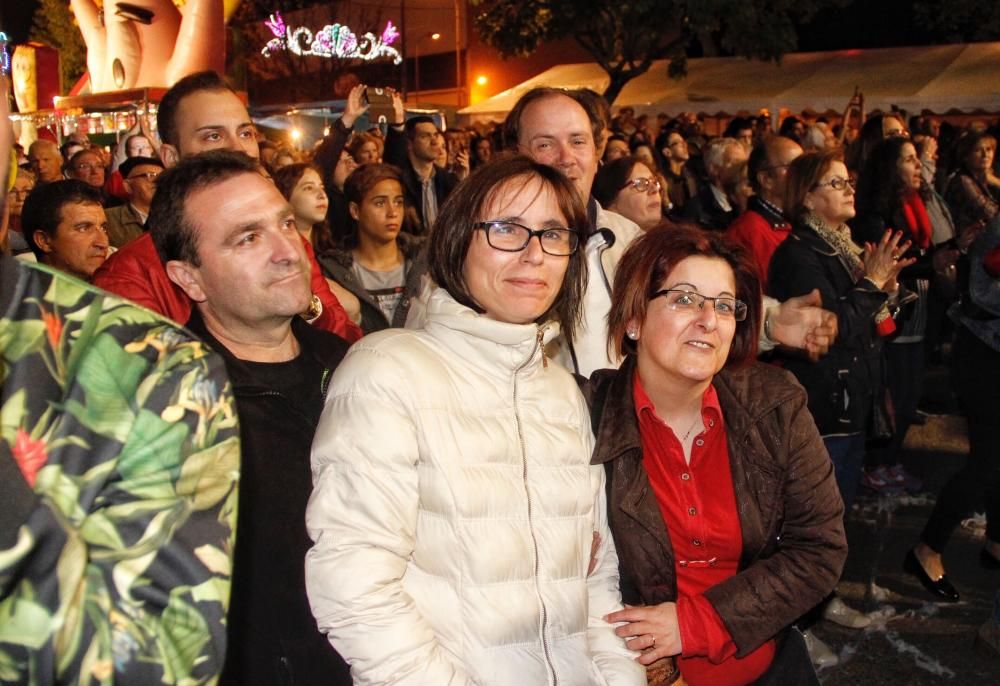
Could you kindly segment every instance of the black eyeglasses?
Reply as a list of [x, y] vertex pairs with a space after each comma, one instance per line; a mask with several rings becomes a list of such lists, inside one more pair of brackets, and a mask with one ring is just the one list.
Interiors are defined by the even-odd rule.
[[492, 248], [507, 252], [519, 252], [527, 247], [532, 238], [538, 237], [542, 250], [546, 253], [555, 256], [568, 256], [573, 254], [579, 246], [579, 237], [576, 231], [568, 228], [550, 228], [534, 230], [514, 222], [502, 220], [491, 220], [474, 223], [474, 229], [485, 231], [488, 243]]
[[668, 310], [690, 313], [702, 310], [706, 301], [711, 301], [715, 312], [718, 317], [741, 321], [745, 320], [747, 313], [747, 307], [745, 303], [732, 297], [708, 297], [695, 292], [679, 289], [663, 289], [651, 295], [650, 300], [665, 296], [667, 300]]
[[659, 181], [653, 178], [643, 177], [645, 178], [640, 178], [630, 179], [622, 188], [622, 189], [630, 187], [639, 193], [658, 192], [661, 190], [661, 185]]

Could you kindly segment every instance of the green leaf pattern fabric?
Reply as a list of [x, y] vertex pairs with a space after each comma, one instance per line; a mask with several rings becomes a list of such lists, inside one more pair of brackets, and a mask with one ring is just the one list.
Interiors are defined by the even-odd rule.
[[45, 267], [3, 261], [3, 269], [19, 269], [15, 293], [0, 298], [12, 304], [0, 312], [0, 435], [38, 500], [10, 548], [0, 550], [0, 684], [214, 684], [224, 659], [225, 631], [238, 496], [239, 435], [235, 405], [222, 360], [187, 331], [154, 314]]

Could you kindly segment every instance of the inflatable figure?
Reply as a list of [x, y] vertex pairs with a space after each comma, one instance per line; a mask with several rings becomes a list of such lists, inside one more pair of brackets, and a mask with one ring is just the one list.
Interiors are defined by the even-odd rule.
[[100, 4], [94, 0], [69, 0], [87, 46], [87, 59], [91, 93], [140, 87], [168, 87], [187, 74], [207, 69], [223, 72], [225, 55], [224, 19], [238, 6], [239, 0], [187, 0], [179, 10], [172, 0], [104, 0]]

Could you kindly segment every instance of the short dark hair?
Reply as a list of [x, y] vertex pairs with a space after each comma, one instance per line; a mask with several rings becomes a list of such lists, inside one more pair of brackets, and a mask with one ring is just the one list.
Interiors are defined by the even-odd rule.
[[[638, 163], [648, 167], [644, 161], [634, 156], [625, 156], [602, 165], [595, 176], [592, 189], [592, 195], [602, 207], [607, 208], [625, 187], [634, 168]], [[649, 170], [655, 174], [657, 170]]]
[[641, 235], [626, 250], [618, 264], [611, 296], [612, 307], [608, 317], [608, 350], [620, 357], [635, 353], [635, 345], [626, 335], [629, 321], [645, 321], [649, 300], [677, 265], [688, 257], [697, 256], [721, 259], [728, 263], [734, 274], [736, 298], [747, 305], [747, 316], [737, 327], [725, 366], [748, 364], [756, 358], [762, 311], [761, 283], [749, 254], [742, 246], [730, 242], [720, 233], [664, 222]]
[[91, 148], [83, 148], [68, 158], [64, 164], [64, 170], [67, 174], [75, 170], [76, 163], [83, 157], [88, 155], [96, 157], [99, 162], [103, 165], [104, 162], [102, 156], [95, 150]]
[[140, 133], [129, 136], [124, 142], [124, 147], [125, 153], [127, 157], [132, 157], [129, 154], [129, 147], [132, 141], [139, 139], [143, 139], [151, 143], [147, 137], [143, 134]]
[[629, 146], [629, 142], [625, 135], [617, 132], [612, 132], [608, 137], [607, 142], [618, 141], [622, 142]]
[[158, 132], [162, 141], [167, 144], [177, 147], [179, 143], [178, 138], [178, 125], [176, 118], [178, 108], [183, 99], [197, 92], [204, 91], [221, 91], [226, 90], [235, 93], [234, 89], [216, 72], [209, 70], [191, 74], [181, 79], [166, 92], [159, 104], [157, 112], [157, 122]]
[[758, 174], [773, 166], [773, 155], [778, 146], [786, 140], [795, 143], [792, 139], [785, 136], [770, 136], [753, 147], [748, 159], [748, 173], [750, 186], [757, 195], [761, 190]]
[[433, 118], [427, 115], [419, 115], [406, 120], [404, 127], [405, 134], [408, 140], [411, 141], [415, 138], [417, 125], [422, 124], [432, 124], [437, 130], [437, 125]]
[[62, 209], [66, 204], [80, 203], [101, 205], [102, 199], [100, 191], [87, 183], [74, 179], [56, 181], [35, 187], [26, 198], [22, 209], [21, 222], [23, 235], [36, 259], [42, 261], [44, 253], [34, 240], [34, 233], [39, 230], [54, 238], [56, 230], [62, 219]]
[[261, 173], [259, 163], [243, 153], [226, 150], [214, 150], [183, 158], [176, 166], [165, 171], [157, 177], [156, 191], [152, 201], [147, 221], [147, 226], [161, 260], [165, 263], [171, 260], [185, 261], [195, 266], [200, 265], [197, 249], [197, 239], [195, 230], [185, 210], [186, 201], [191, 194], [207, 187], [221, 183], [235, 176], [247, 173]]
[[804, 126], [804, 122], [798, 117], [793, 115], [788, 115], [781, 123], [779, 131], [780, 135], [787, 137], [799, 142], [797, 138], [795, 137], [794, 132], [796, 125], [801, 124]]
[[347, 177], [344, 183], [344, 194], [348, 201], [360, 205], [363, 201], [366, 194], [380, 182], [387, 179], [394, 180], [403, 185], [401, 169], [393, 165], [381, 163], [369, 163], [358, 167]]
[[753, 120], [747, 117], [734, 117], [728, 124], [723, 134], [724, 137], [731, 137], [736, 138], [739, 132], [740, 131], [748, 129], [753, 130], [754, 126]]
[[599, 149], [605, 124], [597, 103], [588, 95], [583, 95], [578, 91], [547, 87], [540, 87], [529, 90], [518, 100], [508, 114], [502, 125], [502, 135], [504, 147], [509, 150], [517, 151], [519, 142], [520, 120], [525, 110], [533, 103], [545, 99], [558, 96], [567, 98], [577, 103], [585, 112], [591, 125], [591, 129], [595, 147]]
[[[405, 186], [402, 179], [402, 171], [396, 166], [383, 163], [368, 163], [358, 167], [345, 179], [343, 192], [349, 203], [353, 203], [359, 206], [363, 203], [365, 196], [380, 182], [386, 180], [393, 180], [399, 183], [401, 192], [405, 195]], [[345, 227], [342, 243], [344, 248], [354, 248], [358, 242], [358, 229], [357, 222], [352, 219], [349, 227]], [[407, 223], [404, 221], [404, 231]]]
[[464, 267], [475, 230], [475, 222], [485, 219], [482, 212], [502, 187], [512, 184], [523, 187], [535, 178], [553, 191], [560, 210], [566, 218], [568, 226], [577, 230], [581, 238], [581, 245], [569, 259], [569, 264], [559, 293], [549, 310], [537, 320], [555, 319], [560, 325], [563, 334], [569, 342], [580, 318], [582, 299], [587, 276], [587, 268], [583, 244], [588, 220], [585, 208], [573, 183], [555, 168], [539, 164], [522, 155], [505, 155], [479, 167], [448, 196], [435, 223], [428, 242], [428, 260], [432, 279], [458, 302], [479, 312], [483, 311], [473, 298], [465, 281]]
[[68, 159], [72, 156], [70, 153], [71, 148], [79, 148], [83, 150], [87, 150], [87, 147], [77, 140], [72, 139], [68, 139], [59, 146], [58, 150], [64, 159]]

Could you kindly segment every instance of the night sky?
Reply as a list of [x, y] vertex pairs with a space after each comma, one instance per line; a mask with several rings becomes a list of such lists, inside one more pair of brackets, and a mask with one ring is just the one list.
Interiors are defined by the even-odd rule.
[[30, 28], [31, 18], [37, 5], [37, 0], [1, 0], [0, 5], [0, 31], [7, 33], [14, 43], [19, 43], [27, 40]]
[[[877, 12], [872, 12], [872, 0], [854, 0], [844, 8], [823, 9], [810, 23], [799, 27], [799, 50], [803, 51], [897, 46], [926, 44], [930, 41], [927, 33], [914, 26], [909, 17], [912, 3], [908, 0], [880, 0]], [[9, 34], [15, 43], [27, 41], [32, 15], [39, 0], [0, 0], [0, 29]], [[280, 0], [275, 0], [276, 5], [280, 5]]]

